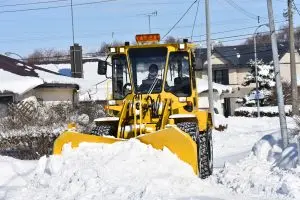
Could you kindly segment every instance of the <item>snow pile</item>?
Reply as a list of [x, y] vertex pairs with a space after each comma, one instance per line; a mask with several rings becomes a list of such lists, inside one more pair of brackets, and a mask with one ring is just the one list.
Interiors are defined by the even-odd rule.
[[49, 158], [44, 157], [40, 159], [34, 176], [26, 187], [22, 189], [8, 194], [6, 199], [52, 199], [137, 199], [212, 199], [212, 197], [231, 199], [238, 199], [242, 198], [229, 194], [225, 188], [219, 187], [217, 193], [213, 188], [208, 181], [203, 181], [194, 175], [192, 168], [188, 165], [180, 160], [168, 150], [159, 151], [154, 149], [135, 140], [131, 140], [127, 142], [121, 142], [109, 145], [105, 144], [82, 144], [79, 148], [71, 150], [70, 146], [66, 145], [62, 156], [52, 156]]
[[29, 174], [33, 172], [35, 169], [37, 161], [23, 161], [11, 158], [10, 157], [0, 156], [1, 171], [0, 176], [0, 199], [6, 199], [6, 195], [12, 190], [17, 188], [18, 187], [25, 186], [29, 180]]
[[[258, 196], [263, 196], [267, 199], [284, 199], [287, 197], [293, 199], [297, 199], [300, 194], [300, 166], [297, 165], [298, 159], [298, 152], [295, 138], [291, 138], [289, 146], [283, 151], [280, 132], [278, 129], [274, 131], [266, 129], [265, 132], [271, 132], [271, 134], [266, 134], [253, 146], [252, 151], [247, 157], [234, 164], [226, 162], [224, 168], [218, 173], [216, 173], [215, 178], [216, 182], [222, 184], [238, 193], [251, 194]], [[264, 120], [265, 125], [277, 129], [270, 122], [274, 120], [269, 120], [268, 124], [266, 120]], [[289, 127], [293, 127], [290, 117], [288, 120]], [[256, 121], [253, 118], [252, 121]], [[266, 118], [262, 118], [261, 120]]]
[[232, 164], [226, 163], [225, 167], [216, 175], [216, 179], [218, 183], [225, 185], [229, 188], [238, 193], [250, 194], [258, 196], [263, 196], [267, 199], [284, 199], [287, 197], [297, 199], [300, 194], [300, 167], [295, 169], [287, 170], [283, 170], [275, 166], [270, 162], [261, 160], [253, 154], [245, 159], [234, 165]]
[[274, 166], [277, 166], [284, 169], [295, 168], [297, 167], [298, 157], [298, 147], [296, 138], [290, 141], [289, 146], [285, 149], [283, 149], [283, 146], [281, 136], [279, 132], [274, 133], [266, 135], [254, 145], [253, 150], [254, 155], [257, 156], [258, 159], [266, 161], [272, 162]]

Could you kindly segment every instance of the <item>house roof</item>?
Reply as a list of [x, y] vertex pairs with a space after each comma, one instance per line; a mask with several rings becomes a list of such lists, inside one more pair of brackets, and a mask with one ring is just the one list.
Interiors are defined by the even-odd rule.
[[36, 70], [40, 70], [45, 72], [57, 75], [61, 75], [59, 73], [49, 70], [33, 65], [30, 65], [24, 62], [8, 57], [0, 54], [0, 69], [13, 73], [17, 75], [24, 76], [39, 77], [39, 75], [36, 71]]
[[[217, 53], [220, 57], [221, 58], [226, 60], [230, 63], [232, 67], [246, 66], [252, 58], [253, 61], [254, 59], [254, 45], [237, 45], [235, 46], [228, 46], [214, 47], [213, 52]], [[257, 58], [265, 63], [269, 63], [273, 61], [272, 46], [271, 44], [258, 44], [257, 47]], [[289, 46], [287, 42], [283, 42], [285, 43], [278, 43], [278, 49], [279, 59], [281, 59], [288, 51], [289, 53]], [[207, 52], [206, 54], [207, 49], [205, 48], [201, 48], [203, 49], [196, 49], [196, 56], [201, 59], [202, 63], [201, 62], [202, 66], [203, 64], [207, 59]]]
[[[72, 78], [64, 76], [54, 71], [37, 66], [28, 64], [12, 58], [0, 54], [0, 78], [1, 82], [0, 87], [0, 93], [6, 92], [11, 92], [19, 94], [23, 94], [28, 91], [41, 85], [54, 84], [54, 82], [57, 87], [61, 84], [65, 86], [67, 84], [77, 84], [77, 82]], [[78, 84], [75, 88], [79, 88]]]

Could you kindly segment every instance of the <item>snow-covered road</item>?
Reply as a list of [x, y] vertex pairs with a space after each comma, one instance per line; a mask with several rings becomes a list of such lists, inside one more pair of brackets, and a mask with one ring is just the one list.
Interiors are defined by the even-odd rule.
[[[62, 156], [43, 157], [38, 161], [21, 161], [6, 157], [0, 157], [0, 199], [39, 199], [43, 200], [62, 199], [144, 199], [166, 199], [195, 200], [206, 199], [210, 200], [231, 199], [298, 199], [300, 188], [300, 168], [288, 170], [282, 170], [276, 167], [272, 163], [253, 154], [251, 150], [256, 142], [265, 135], [279, 132], [279, 118], [263, 118], [259, 119], [235, 117], [228, 119], [228, 129], [223, 132], [214, 131], [214, 150], [215, 168], [214, 175], [205, 180], [201, 180], [194, 175], [190, 166], [180, 160], [167, 149], [163, 151], [158, 151], [135, 140], [124, 143], [116, 143], [111, 145], [99, 144], [84, 144], [74, 150], [66, 148]], [[292, 119], [288, 118], [289, 127], [293, 128]], [[255, 151], [265, 151], [265, 146], [262, 150]], [[257, 150], [261, 146], [256, 146]]]

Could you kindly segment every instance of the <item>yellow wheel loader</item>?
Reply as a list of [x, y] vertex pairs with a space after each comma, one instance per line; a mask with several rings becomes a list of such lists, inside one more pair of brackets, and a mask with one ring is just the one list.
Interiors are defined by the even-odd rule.
[[212, 174], [213, 166], [212, 133], [212, 122], [210, 112], [198, 110], [198, 95], [196, 86], [195, 69], [195, 58], [193, 53], [194, 45], [185, 40], [181, 43], [175, 44], [159, 44], [160, 37], [159, 34], [144, 34], [136, 36], [137, 44], [131, 45], [127, 41], [123, 46], [113, 47], [110, 48], [109, 61], [99, 61], [98, 66], [98, 74], [108, 76], [108, 65], [111, 66], [112, 92], [112, 99], [108, 101], [106, 108], [111, 117], [100, 118], [95, 120], [95, 128], [89, 133], [80, 133], [73, 130], [68, 130], [63, 133], [56, 139], [53, 150], [55, 154], [60, 154], [64, 144], [71, 143], [72, 147], [77, 147], [81, 142], [104, 143], [124, 142], [131, 138], [135, 138], [146, 144], [152, 145], [155, 149], [162, 149], [166, 147], [183, 161], [189, 164], [200, 178], [205, 178]]

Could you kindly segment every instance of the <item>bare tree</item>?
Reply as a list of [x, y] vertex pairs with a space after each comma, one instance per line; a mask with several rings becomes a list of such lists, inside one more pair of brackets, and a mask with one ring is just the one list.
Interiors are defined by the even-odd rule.
[[28, 63], [30, 64], [34, 64], [44, 62], [49, 62], [54, 61], [65, 60], [69, 59], [69, 53], [66, 51], [56, 50], [52, 48], [53, 49], [40, 49], [34, 50], [34, 52], [33, 53], [28, 55], [27, 60]]
[[[288, 25], [283, 25], [285, 26], [281, 26], [279, 32], [278, 30], [277, 38], [278, 42], [285, 42], [289, 41], [289, 30]], [[269, 33], [267, 32], [263, 33], [259, 33], [256, 37], [256, 40], [257, 44], [262, 44], [271, 43], [271, 39]], [[300, 27], [296, 27], [294, 32], [295, 34], [295, 44], [296, 46], [300, 46]], [[249, 45], [253, 44], [253, 37], [248, 37], [244, 43], [244, 44]]]
[[176, 38], [172, 36], [168, 36], [165, 40], [164, 42], [165, 44], [170, 43], [179, 43], [181, 40], [177, 38], [176, 40]]
[[121, 46], [125, 43], [123, 43], [119, 41], [115, 41], [111, 43], [102, 42], [102, 43], [99, 50], [96, 52], [96, 55], [101, 55], [109, 53], [109, 47]]

